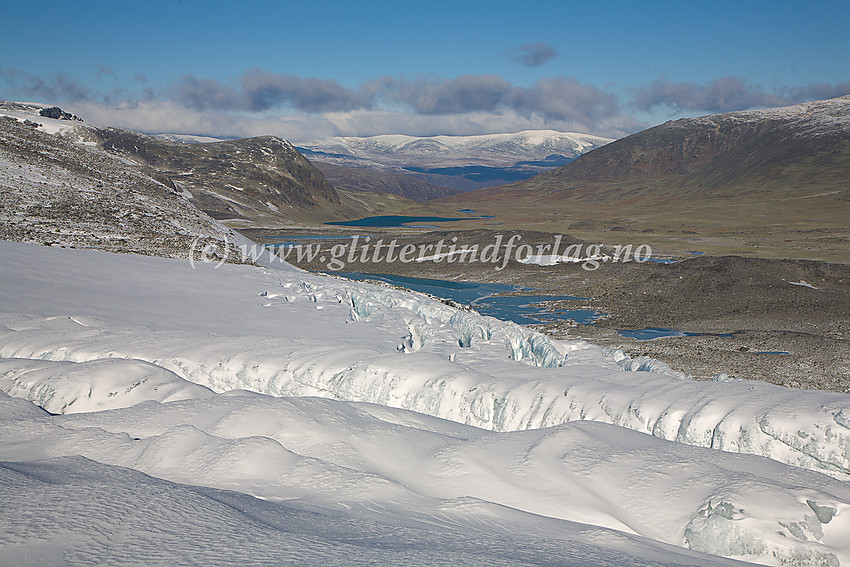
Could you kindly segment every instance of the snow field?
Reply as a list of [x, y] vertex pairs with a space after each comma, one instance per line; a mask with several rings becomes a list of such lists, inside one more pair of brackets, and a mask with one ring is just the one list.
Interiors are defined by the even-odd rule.
[[[775, 565], [834, 565], [850, 560], [849, 398], [842, 394], [791, 390], [756, 382], [694, 382], [656, 361], [634, 359], [579, 341], [555, 341], [521, 327], [456, 309], [416, 294], [283, 269], [207, 265], [182, 261], [0, 242], [0, 307], [0, 400], [0, 456], [3, 484], [1, 514], [24, 514], [36, 485], [67, 502], [73, 522], [106, 523], [124, 505], [155, 514], [125, 491], [136, 485], [185, 501], [188, 509], [175, 503], [174, 518], [191, 514], [198, 522], [167, 524], [175, 542], [201, 525], [218, 526], [221, 499], [240, 503], [223, 535], [244, 528], [245, 548], [221, 552], [223, 558], [256, 548], [263, 558], [290, 527], [262, 519], [263, 538], [245, 525], [278, 513], [312, 526], [289, 544], [293, 554], [343, 549], [367, 561], [437, 563], [425, 540], [445, 542], [448, 556], [480, 564], [565, 562], [576, 565], [598, 553], [600, 564], [624, 564], [625, 553], [637, 564], [725, 564], [726, 560], [693, 554], [675, 546]], [[3, 517], [0, 557], [50, 551], [35, 544], [58, 528], [57, 553], [79, 558], [94, 536], [84, 528], [61, 531], [62, 516], [50, 512], [31, 524]], [[156, 534], [142, 530], [122, 537], [148, 554], [171, 553]], [[79, 488], [97, 477], [93, 499], [117, 498], [114, 506], [88, 510]], [[344, 547], [345, 534], [371, 542], [367, 549]], [[320, 531], [312, 514], [330, 515], [329, 528]], [[512, 552], [493, 542], [506, 533]], [[351, 527], [353, 517], [371, 527]], [[410, 530], [392, 536], [395, 524]]]
[[[156, 364], [183, 379], [215, 390], [248, 389], [277, 396], [312, 395], [399, 407], [498, 431], [538, 428], [586, 419], [611, 423], [684, 443], [764, 456], [845, 479], [850, 475], [850, 438], [848, 396], [836, 393], [794, 390], [757, 382], [695, 382], [653, 360], [630, 359], [581, 341], [559, 342], [514, 324], [458, 310], [416, 294], [298, 272], [230, 266], [197, 265], [195, 271], [186, 262], [122, 256], [3, 243], [0, 250], [17, 269], [0, 275], [8, 306], [28, 314], [3, 314], [0, 323], [13, 331], [0, 331], [0, 357], [82, 362], [105, 358], [130, 358]], [[49, 264], [56, 273], [44, 278], [39, 271]]]
[[235, 491], [303, 509], [382, 522], [418, 521], [464, 534], [523, 531], [542, 517], [549, 537], [568, 538], [596, 530], [604, 543], [607, 528], [668, 544], [690, 544], [695, 550], [774, 562], [797, 558], [792, 564], [828, 564], [848, 556], [844, 535], [850, 527], [850, 487], [825, 476], [758, 458], [680, 445], [605, 424], [583, 422], [544, 429], [506, 433], [496, 433], [386, 407], [317, 398], [276, 398], [238, 391], [170, 403], [147, 402], [129, 408], [52, 417], [37, 410], [22, 412], [21, 402], [2, 395], [0, 462], [50, 464], [80, 458], [178, 483]]

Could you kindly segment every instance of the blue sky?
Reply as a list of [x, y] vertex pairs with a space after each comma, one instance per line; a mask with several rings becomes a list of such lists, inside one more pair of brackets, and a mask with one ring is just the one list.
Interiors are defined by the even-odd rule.
[[334, 135], [411, 134], [471, 134], [545, 127], [618, 137], [670, 118], [777, 105], [850, 93], [850, 1], [784, 2], [607, 1], [453, 2], [195, 2], [40, 2], [37, 8], [8, 2], [0, 22], [0, 98], [57, 103], [90, 120], [152, 132], [166, 131], [224, 136], [274, 134], [302, 141]]

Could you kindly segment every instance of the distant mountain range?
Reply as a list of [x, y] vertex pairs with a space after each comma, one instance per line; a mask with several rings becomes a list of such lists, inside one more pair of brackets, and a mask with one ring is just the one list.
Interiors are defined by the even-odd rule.
[[[386, 186], [401, 183], [400, 193], [417, 200], [426, 200], [438, 195], [500, 185], [528, 178], [556, 167], [564, 165], [586, 152], [613, 141], [608, 138], [584, 134], [541, 130], [514, 133], [467, 136], [446, 136], [418, 137], [402, 135], [383, 135], [368, 137], [338, 137], [311, 144], [299, 145], [299, 150], [327, 175], [333, 177], [337, 188], [357, 189], [365, 185]], [[381, 175], [368, 174], [363, 171], [392, 174], [393, 181], [389, 182]], [[418, 185], [410, 179], [406, 183], [399, 175], [411, 176], [420, 180]], [[426, 181], [430, 189], [421, 186], [421, 181]], [[343, 172], [340, 167], [349, 168]]]
[[765, 226], [799, 218], [801, 214], [847, 222], [850, 217], [850, 96], [780, 108], [729, 113], [668, 122], [592, 150], [569, 164], [524, 181], [500, 187], [458, 195], [441, 200], [444, 204], [484, 209], [493, 214], [515, 215], [521, 210], [529, 217], [539, 214], [543, 203], [547, 214], [565, 217], [580, 207], [586, 212], [601, 216], [636, 217], [655, 213], [668, 216], [683, 212], [694, 218], [764, 219]]
[[[20, 158], [35, 168], [40, 156], [47, 156], [92, 192], [101, 186], [78, 178], [76, 162], [106, 164], [90, 180], [124, 175], [163, 187], [214, 219], [266, 226], [300, 223], [313, 224], [380, 214], [426, 214], [468, 208], [494, 214], [505, 223], [556, 230], [578, 230], [584, 223], [617, 218], [612, 227], [644, 229], [635, 219], [648, 218], [663, 219], [665, 230], [708, 219], [732, 223], [760, 222], [767, 226], [790, 226], [804, 217], [813, 221], [799, 230], [816, 229], [822, 221], [834, 227], [845, 226], [850, 215], [850, 96], [782, 108], [731, 113], [668, 122], [616, 141], [589, 135], [542, 131], [476, 136], [440, 136], [419, 138], [399, 135], [336, 138], [299, 149], [284, 140], [269, 136], [236, 140], [218, 140], [188, 136], [155, 136], [40, 115], [43, 106], [0, 101], [0, 110]], [[18, 184], [41, 192], [46, 189], [29, 177]], [[15, 172], [8, 163], [4, 169], [8, 181]], [[126, 165], [127, 173], [109, 173]], [[660, 225], [648, 223], [645, 230], [655, 230]]]
[[608, 143], [612, 139], [584, 134], [559, 132], [551, 130], [530, 130], [515, 133], [463, 136], [446, 136], [418, 137], [402, 135], [382, 135], [367, 137], [336, 137], [319, 144], [310, 144], [302, 146], [324, 156], [325, 160], [335, 159], [351, 162], [371, 162], [380, 165], [406, 167], [413, 165], [425, 168], [464, 166], [487, 166], [504, 167], [524, 161], [546, 160], [549, 156], [557, 155], [566, 158], [575, 158], [590, 150]]
[[[422, 202], [449, 196], [459, 192], [500, 185], [529, 178], [570, 162], [581, 154], [613, 140], [591, 135], [543, 130], [491, 135], [418, 137], [401, 135], [384, 135], [368, 137], [338, 137], [294, 148], [320, 171], [335, 190], [354, 193], [394, 194], [415, 201]], [[184, 152], [199, 152], [184, 146], [200, 144], [218, 144], [219, 149], [231, 144], [246, 144], [245, 140], [225, 140], [201, 136], [173, 134], [157, 134], [154, 141], [147, 136], [132, 134], [145, 140], [144, 145], [157, 145], [156, 157], [147, 154], [142, 158], [152, 165], [151, 159], [178, 177], [184, 175], [168, 155], [174, 153], [174, 147], [161, 142], [171, 142], [182, 146]], [[213, 191], [231, 199], [236, 198], [227, 191], [239, 183], [220, 184], [213, 179]], [[132, 153], [139, 143], [119, 143], [121, 151]], [[230, 208], [226, 206], [213, 214], [226, 216]], [[209, 187], [209, 180], [194, 184], [198, 187]], [[300, 206], [313, 206], [317, 204], [301, 200]], [[108, 129], [112, 132], [124, 132], [118, 136], [128, 136], [124, 130]]]

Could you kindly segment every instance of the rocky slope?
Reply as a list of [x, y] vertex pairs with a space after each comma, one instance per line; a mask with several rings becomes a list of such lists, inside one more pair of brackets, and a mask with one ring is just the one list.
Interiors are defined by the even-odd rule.
[[203, 143], [179, 143], [115, 128], [99, 128], [92, 131], [98, 145], [108, 152], [140, 161], [163, 172], [191, 194], [199, 208], [216, 218], [272, 222], [287, 219], [334, 217], [341, 207], [340, 197], [325, 177], [288, 142], [272, 136]]
[[[186, 257], [194, 247], [199, 252], [206, 244], [214, 244], [221, 250], [235, 252], [227, 241], [233, 238], [232, 231], [195, 207], [167, 177], [155, 169], [108, 154], [91, 145], [80, 143], [85, 131], [80, 129], [78, 122], [31, 116], [33, 109], [4, 103], [0, 109], [0, 239], [171, 257]], [[227, 253], [234, 261], [240, 255]]]

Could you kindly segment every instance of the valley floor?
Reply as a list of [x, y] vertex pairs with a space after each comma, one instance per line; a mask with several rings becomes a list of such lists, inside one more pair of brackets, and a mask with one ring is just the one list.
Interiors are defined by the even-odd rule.
[[[790, 387], [850, 392], [850, 265], [824, 262], [683, 254], [663, 256], [677, 259], [677, 263], [601, 263], [597, 269], [587, 270], [580, 265], [563, 263], [551, 266], [508, 262], [502, 270], [494, 263], [408, 262], [361, 262], [359, 256], [346, 263], [344, 270], [463, 281], [510, 284], [536, 290], [533, 294], [576, 295], [587, 300], [554, 302], [548, 305], [551, 310], [589, 308], [605, 314], [595, 324], [574, 326], [561, 321], [535, 327], [555, 338], [576, 337], [623, 350], [631, 355], [657, 358], [698, 379], [710, 379], [721, 372], [733, 377], [765, 381]], [[416, 246], [457, 237], [456, 247], [492, 244], [498, 235], [521, 235], [521, 243], [552, 243], [554, 234], [526, 231], [501, 233], [497, 231], [384, 232], [368, 229], [372, 241], [397, 239], [399, 247], [409, 243]], [[310, 229], [258, 230], [248, 231], [257, 241], [280, 242], [274, 236], [319, 234], [349, 236], [354, 232], [316, 227]], [[630, 329], [659, 328], [683, 331], [679, 336], [642, 341], [622, 336], [616, 330]], [[328, 271], [327, 263], [299, 261], [293, 252], [286, 260], [309, 270]], [[290, 239], [308, 246], [318, 241]], [[562, 249], [572, 242], [587, 242], [563, 240]]]

